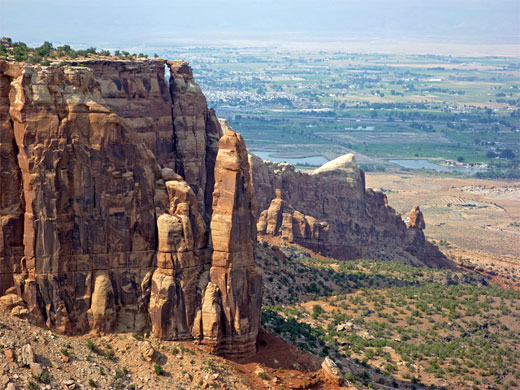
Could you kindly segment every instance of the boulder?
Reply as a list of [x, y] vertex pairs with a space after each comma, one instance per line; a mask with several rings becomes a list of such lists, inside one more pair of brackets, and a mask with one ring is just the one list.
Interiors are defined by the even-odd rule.
[[6, 390], [17, 390], [17, 386], [14, 383], [10, 382], [9, 382], [6, 387]]
[[16, 356], [14, 351], [12, 348], [8, 348], [4, 350], [4, 355], [7, 361], [12, 362], [13, 362], [16, 360]]
[[162, 177], [165, 182], [170, 181], [177, 181], [182, 180], [182, 177], [176, 173], [175, 172], [173, 169], [165, 167], [161, 169], [161, 173]]
[[35, 362], [35, 358], [33, 350], [30, 344], [27, 344], [22, 347], [20, 357], [20, 362], [25, 366], [30, 366]]
[[139, 351], [144, 360], [149, 362], [153, 361], [156, 357], [156, 352], [152, 345], [149, 341], [144, 341], [139, 343]]
[[6, 294], [8, 295], [1, 296], [0, 299], [0, 310], [5, 311], [9, 311], [19, 306], [23, 306], [24, 302], [22, 298], [15, 294]]
[[28, 316], [29, 314], [29, 310], [26, 308], [22, 306], [17, 306], [12, 309], [10, 314], [16, 317], [20, 318], [24, 318]]
[[30, 365], [31, 374], [36, 377], [40, 377], [42, 375], [43, 371], [43, 369], [40, 363], [34, 362]]
[[328, 357], [326, 357], [322, 363], [321, 367], [327, 378], [335, 384], [335, 385], [340, 386], [344, 383], [344, 377], [339, 369], [333, 360]]

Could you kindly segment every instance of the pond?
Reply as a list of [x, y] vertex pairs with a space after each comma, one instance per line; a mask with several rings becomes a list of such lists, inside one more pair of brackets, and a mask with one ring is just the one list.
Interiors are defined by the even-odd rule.
[[276, 162], [285, 162], [294, 165], [299, 165], [320, 166], [329, 161], [323, 157], [319, 155], [304, 157], [293, 158], [285, 157], [277, 157], [281, 155], [278, 152], [260, 151], [251, 150], [251, 152], [264, 160], [268, 160]]
[[412, 169], [425, 169], [441, 171], [446, 172], [456, 172], [471, 173], [482, 172], [482, 169], [472, 168], [456, 167], [452, 167], [444, 166], [432, 163], [426, 160], [418, 159], [393, 159], [387, 161], [405, 168]]

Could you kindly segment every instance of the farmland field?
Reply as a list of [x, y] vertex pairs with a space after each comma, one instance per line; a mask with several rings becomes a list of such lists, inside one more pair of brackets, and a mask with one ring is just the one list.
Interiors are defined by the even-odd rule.
[[329, 160], [348, 152], [354, 152], [359, 162], [366, 169], [376, 166], [380, 169], [396, 167], [387, 160], [399, 157], [428, 159], [447, 166], [477, 166], [492, 177], [498, 171], [508, 170], [508, 178], [517, 175], [520, 147], [520, 59], [510, 57], [460, 57], [429, 55], [403, 55], [361, 54], [338, 52], [294, 52], [265, 48], [218, 49], [214, 48], [177, 48], [164, 54], [171, 58], [181, 58], [190, 61], [196, 78], [207, 96], [209, 105], [215, 107], [218, 115], [227, 119], [236, 130], [242, 132], [251, 151], [271, 152], [281, 161], [296, 154], [301, 157], [320, 155]]

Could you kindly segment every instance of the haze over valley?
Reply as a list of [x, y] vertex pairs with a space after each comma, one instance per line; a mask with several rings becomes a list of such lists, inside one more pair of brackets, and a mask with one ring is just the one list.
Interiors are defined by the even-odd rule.
[[127, 1], [0, 0], [0, 390], [41, 389], [323, 389], [520, 389], [520, 2], [511, 0], [397, 1], [372, 0], [278, 1]]

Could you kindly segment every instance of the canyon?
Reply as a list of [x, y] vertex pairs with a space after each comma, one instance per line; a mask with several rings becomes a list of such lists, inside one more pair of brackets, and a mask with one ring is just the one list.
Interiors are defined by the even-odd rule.
[[423, 236], [424, 219], [418, 206], [413, 210], [408, 227], [388, 204], [385, 194], [366, 188], [364, 172], [358, 168], [352, 155], [343, 156], [310, 173], [297, 172], [291, 165], [267, 162], [247, 152], [245, 141], [209, 108], [187, 62], [156, 60], [110, 60], [92, 59], [45, 67], [0, 60], [0, 296], [21, 299], [31, 319], [61, 334], [149, 332], [163, 340], [196, 340], [209, 346], [215, 353], [232, 358], [244, 358], [255, 354], [262, 302], [262, 273], [254, 261], [257, 238], [302, 246], [320, 254], [346, 260], [364, 257], [438, 267], [451, 267], [451, 263]]

